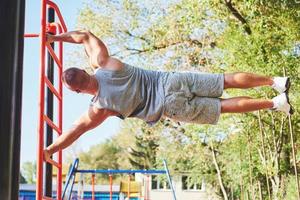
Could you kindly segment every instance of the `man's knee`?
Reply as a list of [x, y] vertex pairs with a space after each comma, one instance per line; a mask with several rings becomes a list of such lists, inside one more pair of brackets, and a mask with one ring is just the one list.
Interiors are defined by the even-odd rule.
[[226, 89], [232, 87], [234, 82], [234, 77], [235, 73], [228, 73], [224, 74], [224, 89]]

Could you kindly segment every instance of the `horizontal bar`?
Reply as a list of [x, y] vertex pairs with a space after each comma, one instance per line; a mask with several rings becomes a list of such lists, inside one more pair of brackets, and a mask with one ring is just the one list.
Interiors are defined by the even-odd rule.
[[24, 34], [24, 37], [32, 38], [35, 37], [39, 37], [39, 34]]
[[54, 50], [48, 42], [46, 45], [48, 50], [52, 57], [55, 61], [56, 63], [59, 68], [62, 68], [62, 66], [61, 62], [55, 53]]
[[44, 77], [45, 81], [46, 84], [55, 96], [61, 101], [62, 97], [61, 96], [58, 92], [53, 85], [46, 76]]
[[53, 122], [51, 119], [50, 119], [45, 115], [44, 114], [44, 119], [47, 123], [47, 124], [53, 128], [53, 130], [54, 128], [56, 132], [60, 135], [62, 134], [62, 130], [57, 127]]
[[57, 5], [53, 2], [49, 0], [47, 0], [46, 3], [47, 4], [52, 8], [54, 9], [56, 13], [58, 18], [59, 18], [61, 24], [64, 31], [65, 32], [67, 32], [67, 28], [61, 13]]
[[53, 198], [45, 196], [43, 196], [42, 199], [45, 200], [53, 200]]
[[105, 170], [101, 170], [102, 169], [98, 170], [77, 170], [74, 172], [79, 173], [83, 173], [106, 174], [124, 174], [122, 173], [129, 174], [137, 173], [148, 174], [166, 174], [166, 171], [164, 170], [109, 170], [111, 169]]
[[61, 168], [61, 165], [57, 162], [51, 159], [49, 160], [47, 160], [47, 162], [54, 166], [58, 168]]

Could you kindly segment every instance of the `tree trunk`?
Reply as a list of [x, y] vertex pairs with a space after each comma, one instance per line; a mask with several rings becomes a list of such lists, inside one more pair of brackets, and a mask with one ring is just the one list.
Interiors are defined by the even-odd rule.
[[247, 134], [248, 149], [248, 153], [249, 167], [250, 184], [251, 196], [253, 200], [255, 200], [254, 189], [253, 182], [252, 169], [253, 171], [252, 166], [253, 166], [252, 161], [251, 146], [252, 146], [251, 142], [251, 138], [249, 132]]
[[[263, 162], [264, 167], [266, 167], [266, 155], [265, 146], [264, 137], [262, 123], [260, 115], [260, 111], [258, 111], [258, 116], [259, 124], [261, 139], [262, 145], [263, 159], [262, 163]], [[269, 200], [271, 200], [271, 195], [269, 181], [269, 177], [267, 172], [266, 175], [266, 179], [267, 189]]]
[[261, 189], [261, 185], [260, 181], [258, 181], [259, 195], [260, 200], [263, 200], [262, 190]]
[[223, 193], [224, 200], [228, 200], [228, 195], [225, 188], [223, 183], [222, 178], [221, 172], [216, 158], [215, 150], [213, 144], [211, 144], [211, 148], [213, 160], [213, 162], [217, 171], [217, 174], [218, 178], [222, 193]]

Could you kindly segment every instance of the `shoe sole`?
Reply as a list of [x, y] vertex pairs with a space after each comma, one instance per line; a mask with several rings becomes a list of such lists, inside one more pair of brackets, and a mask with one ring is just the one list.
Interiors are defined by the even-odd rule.
[[288, 94], [289, 93], [285, 93], [287, 101], [290, 106], [290, 109], [289, 113], [291, 116], [294, 112], [294, 110], [290, 102]]
[[284, 92], [288, 94], [289, 92], [289, 91], [291, 84], [290, 79], [288, 76], [285, 86], [286, 90]]

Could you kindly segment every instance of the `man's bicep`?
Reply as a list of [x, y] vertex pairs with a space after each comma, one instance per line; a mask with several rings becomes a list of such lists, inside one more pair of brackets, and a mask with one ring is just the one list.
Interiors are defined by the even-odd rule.
[[84, 132], [92, 129], [96, 127], [102, 123], [108, 116], [106, 111], [104, 109], [100, 109], [91, 106], [88, 111], [81, 116], [75, 123], [75, 125], [82, 127], [84, 130]]
[[90, 63], [93, 67], [97, 67], [105, 65], [109, 57], [109, 54], [107, 48], [103, 42], [101, 40], [91, 33], [89, 33], [89, 35], [88, 39], [84, 41], [84, 44], [86, 52], [90, 59]]

